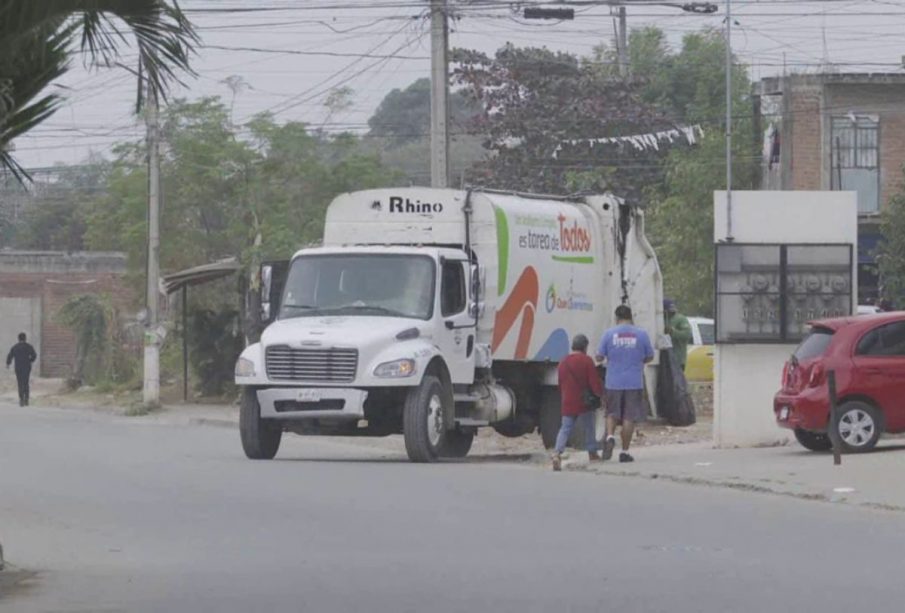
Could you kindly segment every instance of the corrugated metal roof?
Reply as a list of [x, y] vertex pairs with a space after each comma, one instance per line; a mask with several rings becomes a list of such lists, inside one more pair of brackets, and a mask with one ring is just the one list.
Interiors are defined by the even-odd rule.
[[242, 268], [236, 258], [228, 258], [216, 262], [187, 269], [166, 275], [162, 278], [162, 285], [167, 295], [176, 292], [187, 286], [200, 285], [236, 274]]

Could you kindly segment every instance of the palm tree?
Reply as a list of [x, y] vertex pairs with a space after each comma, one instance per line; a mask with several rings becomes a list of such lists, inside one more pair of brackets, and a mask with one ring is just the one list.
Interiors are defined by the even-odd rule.
[[58, 93], [44, 93], [49, 85], [70, 69], [72, 57], [80, 51], [86, 54], [86, 64], [95, 67], [108, 67], [118, 63], [121, 48], [130, 44], [129, 32], [138, 49], [138, 64], [134, 70], [139, 82], [136, 111], [140, 110], [146, 97], [165, 98], [169, 86], [178, 80], [180, 73], [192, 74], [189, 59], [199, 39], [176, 1], [160, 0], [0, 0], [0, 169], [6, 167], [20, 182], [29, 176], [8, 152], [10, 143], [51, 116], [63, 100]]

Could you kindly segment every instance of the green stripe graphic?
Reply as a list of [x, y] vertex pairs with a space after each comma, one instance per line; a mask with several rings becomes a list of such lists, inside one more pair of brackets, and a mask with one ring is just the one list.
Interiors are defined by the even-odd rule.
[[567, 263], [586, 264], [593, 264], [594, 260], [593, 256], [555, 256], [555, 255], [551, 258], [555, 261]]

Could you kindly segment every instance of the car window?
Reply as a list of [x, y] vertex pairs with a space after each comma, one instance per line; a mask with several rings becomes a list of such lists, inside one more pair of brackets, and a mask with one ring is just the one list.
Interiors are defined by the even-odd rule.
[[464, 268], [461, 261], [448, 261], [443, 263], [442, 269], [441, 292], [441, 312], [443, 316], [448, 316], [460, 313], [465, 309], [467, 300], [465, 276]]
[[715, 341], [715, 329], [714, 324], [708, 323], [699, 323], [698, 328], [702, 345], [713, 345]]
[[830, 344], [833, 334], [832, 330], [826, 328], [814, 327], [795, 351], [794, 356], [798, 361], [807, 360], [823, 355]]
[[897, 322], [881, 326], [870, 331], [861, 338], [856, 349], [856, 354], [863, 356], [905, 356], [905, 322]]

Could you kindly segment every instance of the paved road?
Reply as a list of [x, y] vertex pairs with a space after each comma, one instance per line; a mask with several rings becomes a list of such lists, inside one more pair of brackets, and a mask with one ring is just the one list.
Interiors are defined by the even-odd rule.
[[171, 425], [85, 413], [0, 407], [0, 534], [9, 562], [37, 573], [34, 583], [3, 595], [0, 612], [224, 612], [293, 611], [444, 612], [573, 611], [664, 612], [901, 611], [905, 597], [901, 566], [905, 542], [905, 515], [717, 489], [575, 473], [553, 474], [533, 466], [495, 461], [414, 465], [380, 451], [291, 436], [275, 462], [254, 463], [242, 458], [237, 433], [224, 428]]

